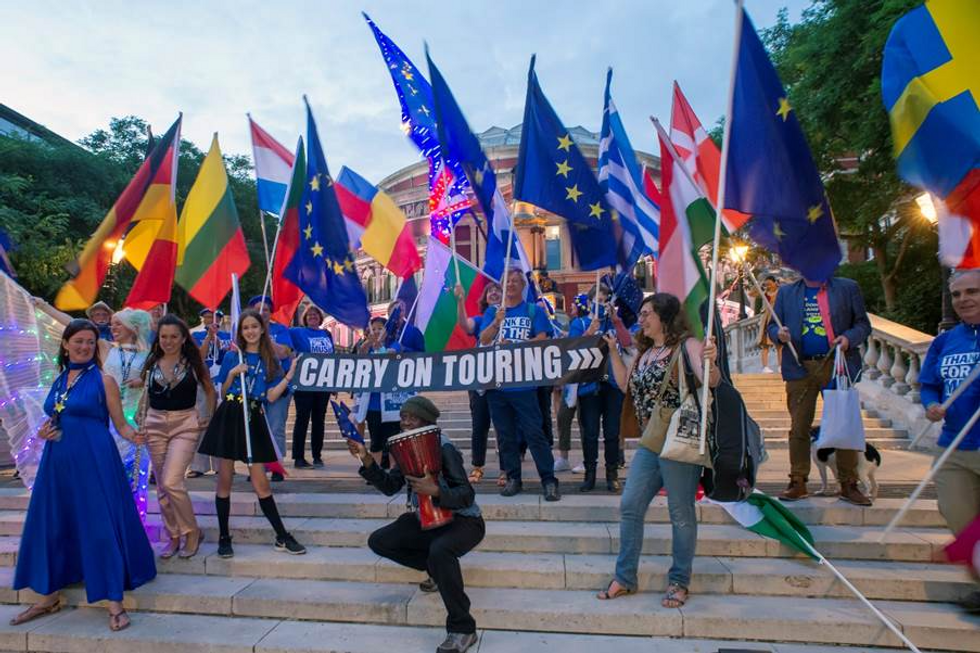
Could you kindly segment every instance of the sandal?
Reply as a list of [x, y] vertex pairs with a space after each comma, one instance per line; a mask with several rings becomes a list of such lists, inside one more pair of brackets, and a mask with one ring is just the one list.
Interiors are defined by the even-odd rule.
[[484, 472], [483, 467], [474, 467], [471, 471], [468, 479], [471, 484], [479, 483], [484, 478]]
[[12, 626], [17, 626], [29, 622], [42, 616], [58, 613], [62, 607], [60, 599], [49, 605], [37, 604], [33, 605], [20, 613], [8, 622]]
[[131, 621], [125, 609], [124, 609], [116, 613], [109, 613], [109, 626], [111, 631], [118, 632], [126, 629], [131, 625]]
[[188, 559], [196, 555], [203, 539], [203, 532], [199, 530], [187, 534], [184, 546], [180, 552], [178, 557], [182, 559]]
[[171, 538], [167, 546], [160, 554], [160, 559], [169, 559], [176, 555], [180, 548], [180, 537], [176, 538]]
[[[630, 595], [635, 593], [635, 590], [627, 588], [621, 584], [615, 579], [614, 579], [609, 582], [606, 590], [598, 592], [596, 596], [599, 600], [611, 600], [625, 596]], [[614, 593], [611, 589], [614, 583], [619, 587]]]
[[676, 584], [670, 584], [662, 600], [662, 606], [666, 608], [679, 608], [685, 605], [689, 597], [689, 592], [687, 588]]
[[499, 476], [496, 483], [498, 487], [505, 487], [507, 483], [508, 478], [506, 472], [502, 471]]

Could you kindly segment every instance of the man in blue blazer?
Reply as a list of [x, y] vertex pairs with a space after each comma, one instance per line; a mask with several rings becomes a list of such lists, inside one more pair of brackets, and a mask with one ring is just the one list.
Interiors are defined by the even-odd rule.
[[[859, 347], [872, 332], [860, 289], [854, 280], [834, 277], [825, 282], [804, 279], [779, 288], [773, 311], [784, 326], [780, 329], [774, 320], [768, 324], [768, 335], [772, 341], [791, 342], [799, 356], [799, 361], [787, 351], [782, 358], [781, 371], [786, 385], [787, 402], [791, 420], [789, 443], [791, 469], [789, 487], [778, 497], [785, 501], [794, 501], [808, 497], [807, 482], [810, 470], [811, 431], [818, 395], [833, 377], [833, 351], [838, 344], [845, 353], [848, 370], [853, 380], [857, 381], [862, 365]], [[859, 451], [837, 450], [836, 455], [841, 499], [859, 505], [871, 505], [871, 500], [858, 489], [857, 467]]]

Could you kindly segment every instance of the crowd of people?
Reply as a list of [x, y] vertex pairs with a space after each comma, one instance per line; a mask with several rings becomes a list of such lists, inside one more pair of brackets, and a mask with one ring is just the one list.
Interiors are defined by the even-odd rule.
[[[289, 390], [296, 353], [331, 353], [335, 349], [320, 309], [310, 306], [292, 328], [271, 319], [272, 301], [259, 295], [242, 312], [234, 334], [221, 329], [221, 315], [205, 309], [195, 331], [175, 315], [126, 309], [113, 314], [105, 304], [92, 307], [88, 319], [70, 319], [62, 335], [58, 375], [44, 407], [49, 419], [37, 434], [46, 444], [29, 505], [13, 588], [31, 588], [43, 598], [12, 620], [17, 625], [59, 609], [59, 589], [84, 580], [89, 602], [107, 600], [110, 629], [119, 630], [131, 623], [122, 605], [123, 593], [155, 578], [154, 555], [141, 522], [140, 478], [152, 464], [166, 540], [159, 556], [193, 558], [203, 540], [184, 481], [185, 476], [216, 471], [215, 506], [219, 527], [218, 556], [234, 556], [229, 520], [234, 462], [249, 463], [249, 478], [278, 551], [299, 555], [307, 551], [284, 527], [270, 483], [282, 479], [287, 407], [296, 402], [292, 454], [294, 467], [321, 467], [328, 392]], [[645, 517], [650, 501], [665, 488], [672, 531], [672, 561], [662, 605], [674, 609], [688, 602], [697, 533], [696, 499], [702, 466], [667, 458], [643, 439], [631, 458], [625, 485], [619, 479], [625, 440], [644, 436], [652, 420], [680, 406], [682, 379], [715, 387], [727, 373], [715, 341], [693, 339], [688, 314], [677, 297], [660, 292], [644, 298], [627, 324], [605, 285], [575, 299], [577, 314], [561, 334], [543, 306], [526, 300], [526, 276], [514, 270], [501, 286], [489, 283], [480, 300], [481, 315], [467, 316], [461, 287], [457, 289], [459, 326], [484, 347], [560, 336], [602, 336], [609, 350], [609, 370], [601, 381], [574, 386], [470, 391], [473, 460], [468, 474], [461, 454], [448, 437], [441, 438], [442, 472], [412, 477], [391, 464], [387, 443], [400, 431], [438, 424], [439, 410], [429, 399], [407, 393], [365, 393], [356, 397], [352, 417], [370, 443], [348, 442], [365, 481], [390, 496], [407, 485], [411, 495], [427, 495], [457, 517], [449, 526], [424, 531], [411, 511], [370, 536], [369, 547], [378, 554], [429, 574], [421, 589], [440, 592], [446, 606], [448, 638], [439, 651], [464, 651], [475, 641], [475, 625], [464, 588], [458, 559], [479, 544], [486, 532], [473, 486], [483, 479], [491, 424], [496, 432], [502, 497], [523, 491], [522, 460], [529, 450], [546, 501], [562, 499], [556, 472], [569, 469], [571, 423], [577, 413], [582, 445], [584, 479], [577, 490], [588, 493], [596, 487], [601, 440], [607, 490], [621, 493], [619, 551], [612, 579], [597, 598], [610, 601], [636, 592]], [[791, 419], [789, 485], [779, 498], [791, 502], [807, 497], [812, 423], [818, 394], [829, 382], [834, 351], [842, 351], [853, 378], [861, 374], [859, 347], [871, 330], [858, 285], [843, 278], [821, 283], [804, 279], [778, 288], [765, 338], [788, 347], [780, 361]], [[980, 405], [980, 386], [971, 387], [952, 406], [942, 406], [980, 357], [980, 271], [956, 274], [950, 282], [954, 307], [963, 323], [934, 340], [921, 371], [922, 397], [929, 419], [944, 422], [940, 445], [948, 444]], [[980, 427], [975, 426], [936, 479], [940, 510], [956, 533], [980, 515]], [[385, 318], [374, 318], [355, 351], [363, 356], [425, 349], [424, 337], [407, 319], [405, 304], [396, 300]], [[856, 479], [857, 452], [839, 451], [836, 458], [841, 500], [871, 506]], [[553, 399], [557, 400], [557, 457], [552, 427]], [[312, 463], [304, 456], [308, 432]]]

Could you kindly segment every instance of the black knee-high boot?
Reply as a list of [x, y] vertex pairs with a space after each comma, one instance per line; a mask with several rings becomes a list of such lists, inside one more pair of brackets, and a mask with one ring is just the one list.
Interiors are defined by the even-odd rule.
[[230, 538], [229, 527], [230, 505], [230, 497], [220, 497], [216, 495], [215, 498], [216, 514], [218, 519], [219, 529], [219, 534], [221, 538]]
[[273, 528], [278, 538], [283, 538], [288, 534], [280, 517], [273, 495], [267, 497], [259, 498], [259, 504], [261, 509]]

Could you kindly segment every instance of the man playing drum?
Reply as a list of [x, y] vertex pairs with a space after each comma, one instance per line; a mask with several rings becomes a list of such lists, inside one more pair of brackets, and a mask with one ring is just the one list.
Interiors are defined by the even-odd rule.
[[[377, 554], [405, 566], [427, 572], [430, 577], [419, 586], [425, 592], [439, 591], [447, 611], [447, 639], [436, 649], [437, 653], [462, 653], [476, 643], [476, 624], [470, 613], [470, 601], [465, 593], [459, 559], [482, 541], [485, 533], [485, 524], [475, 500], [475, 492], [468, 480], [461, 454], [446, 436], [441, 435], [441, 472], [437, 474], [430, 472], [421, 477], [407, 476], [397, 467], [387, 472], [377, 464], [362, 443], [348, 439], [348, 450], [362, 463], [359, 474], [387, 496], [395, 495], [408, 482], [409, 505], [417, 506], [417, 495], [431, 496], [435, 506], [452, 511], [453, 519], [446, 525], [424, 530], [416, 510], [402, 514], [396, 521], [373, 532], [368, 541], [369, 547]], [[415, 396], [405, 401], [400, 410], [400, 424], [402, 431], [419, 430], [429, 427], [437, 431], [438, 408], [426, 397]]]

